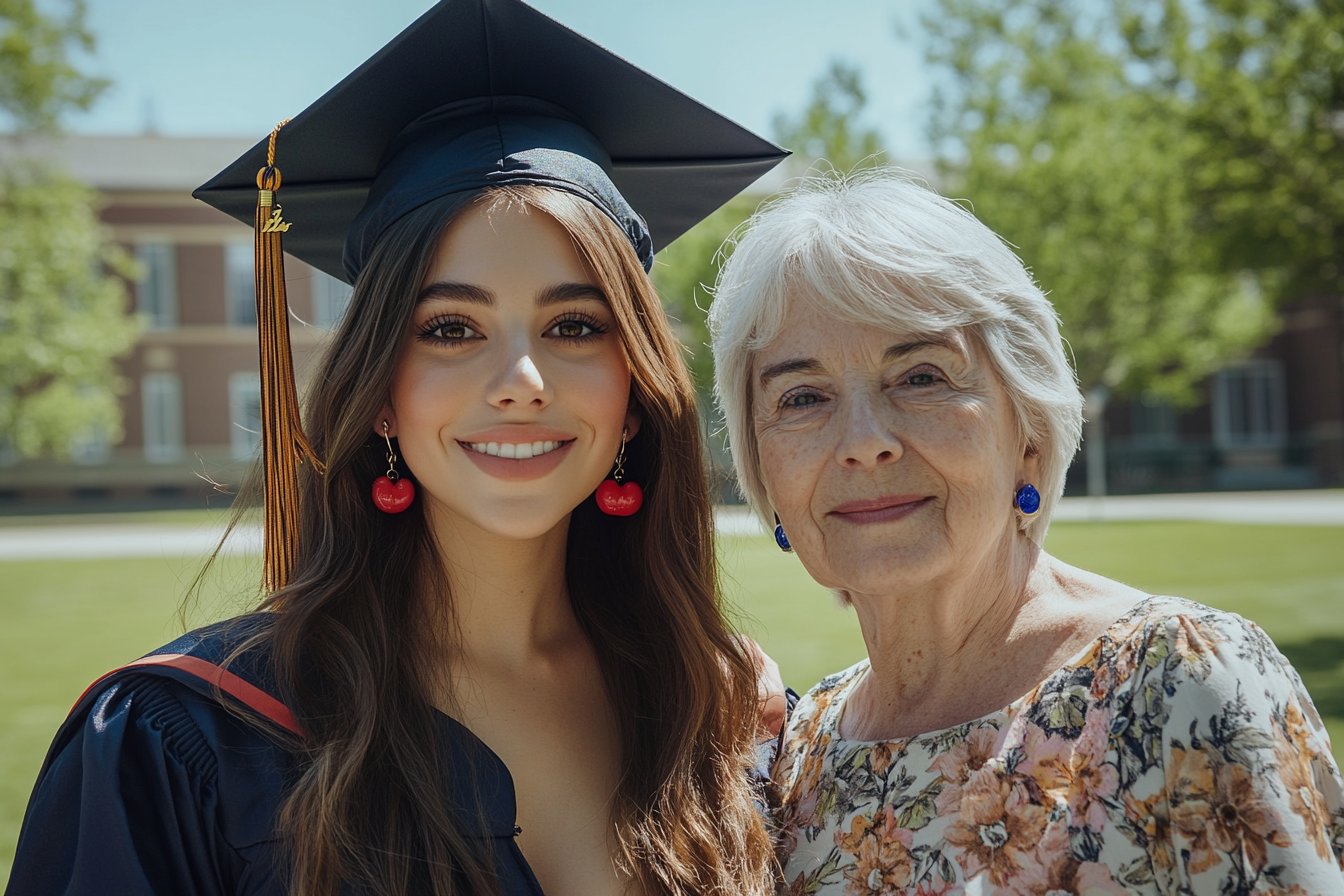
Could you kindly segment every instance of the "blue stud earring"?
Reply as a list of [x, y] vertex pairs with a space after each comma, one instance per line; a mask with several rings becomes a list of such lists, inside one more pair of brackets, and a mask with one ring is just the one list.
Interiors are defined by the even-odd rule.
[[1030, 517], [1039, 512], [1041, 501], [1040, 494], [1034, 486], [1028, 483], [1020, 487], [1016, 492], [1014, 498], [1014, 503], [1017, 509], [1023, 516]]
[[785, 552], [792, 553], [793, 550], [777, 514], [774, 516], [775, 522], [774, 537], [779, 548]]

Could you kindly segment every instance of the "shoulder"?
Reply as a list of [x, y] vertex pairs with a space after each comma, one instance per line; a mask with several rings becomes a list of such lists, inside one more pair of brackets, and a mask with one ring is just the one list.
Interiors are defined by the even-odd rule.
[[1147, 666], [1171, 663], [1193, 681], [1203, 681], [1227, 675], [1269, 677], [1292, 674], [1291, 666], [1264, 631], [1255, 623], [1235, 614], [1176, 597], [1156, 596], [1144, 600], [1111, 627], [1102, 639], [1103, 644], [1110, 643], [1122, 654], [1136, 660], [1141, 657]]
[[1270, 732], [1310, 731], [1313, 752], [1329, 753], [1328, 734], [1297, 672], [1259, 625], [1238, 615], [1179, 598], [1153, 597], [1139, 604], [1104, 636], [1096, 655], [1097, 691], [1113, 690], [1114, 703], [1129, 716], [1162, 723], [1166, 739], [1194, 739], [1197, 735], [1215, 739], [1234, 737], [1268, 748]]
[[[255, 638], [269, 630], [270, 620], [259, 614], [232, 619], [190, 632], [139, 659], [100, 678], [79, 699], [58, 734], [47, 759], [47, 765], [74, 740], [82, 741], [86, 754], [91, 746], [116, 741], [116, 751], [152, 749], [164, 753], [163, 758], [199, 774], [216, 775], [221, 745], [253, 748], [274, 743], [259, 724], [249, 724], [247, 716], [225, 702], [227, 698], [206, 670], [217, 670], [261, 694], [275, 695], [268, 644]], [[159, 659], [175, 659], [176, 665], [159, 665]]]

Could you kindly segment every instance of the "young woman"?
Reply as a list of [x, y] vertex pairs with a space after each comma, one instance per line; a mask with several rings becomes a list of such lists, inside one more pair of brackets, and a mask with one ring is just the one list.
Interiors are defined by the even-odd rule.
[[[307, 463], [300, 467], [293, 557], [254, 614], [190, 634], [97, 684], [80, 702], [53, 744], [26, 816], [8, 892], [36, 894], [651, 894], [764, 893], [771, 888], [770, 845], [748, 783], [759, 713], [754, 658], [727, 630], [716, 597], [712, 521], [693, 391], [678, 346], [647, 276], [652, 234], [610, 181], [606, 138], [549, 107], [556, 95], [517, 101], [528, 78], [513, 78], [511, 96], [467, 99], [422, 87], [452, 53], [425, 37], [460, 33], [462, 16], [483, 15], [488, 46], [537, 30], [537, 52], [514, 50], [542, 75], [586, 65], [572, 54], [548, 67], [537, 55], [574, 48], [602, 53], [520, 4], [498, 0], [447, 0], [279, 135], [279, 157], [298, 184], [284, 217], [329, 224], [356, 178], [339, 176], [319, 202], [304, 145], [331, 145], [333, 131], [368, 144], [367, 120], [330, 127], [332, 111], [373, 77], [384, 114], [388, 71], [425, 96], [416, 115], [384, 116], [377, 166], [353, 217], [339, 220], [354, 298], [307, 395]], [[274, 140], [260, 178], [259, 231], [282, 230]], [[264, 391], [268, 419], [284, 417], [283, 389]], [[298, 243], [298, 252], [326, 265], [331, 247]], [[432, 67], [420, 78], [404, 57], [414, 49]], [[588, 65], [610, 87], [610, 56]], [[267, 436], [268, 489], [280, 469]]]

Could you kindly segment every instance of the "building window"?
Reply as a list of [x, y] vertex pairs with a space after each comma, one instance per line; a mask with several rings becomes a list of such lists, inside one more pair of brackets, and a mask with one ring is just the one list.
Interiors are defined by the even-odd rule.
[[1180, 441], [1179, 430], [1179, 414], [1169, 401], [1155, 396], [1145, 395], [1134, 400], [1131, 405], [1132, 446], [1137, 449], [1170, 449], [1178, 446]]
[[164, 463], [177, 461], [182, 457], [184, 440], [182, 388], [180, 379], [177, 374], [165, 372], [146, 373], [141, 382], [141, 391], [143, 418], [144, 448], [146, 460], [155, 463]]
[[160, 241], [146, 241], [136, 244], [135, 255], [143, 269], [143, 277], [136, 285], [135, 291], [137, 311], [145, 316], [149, 329], [168, 329], [176, 326], [178, 320], [176, 280], [175, 248], [171, 243]]
[[230, 375], [228, 379], [231, 453], [234, 458], [240, 460], [251, 460], [258, 454], [261, 442], [261, 403], [259, 374], [251, 372], [238, 372]]
[[1213, 378], [1213, 402], [1212, 409], [1215, 446], [1224, 450], [1268, 450], [1284, 448], [1287, 441], [1287, 415], [1283, 368], [1280, 362], [1270, 359], [1255, 359], [1219, 371]]
[[340, 280], [314, 268], [314, 276], [312, 282], [313, 310], [313, 324], [317, 327], [327, 329], [336, 327], [344, 315], [353, 292], [353, 288]]
[[227, 312], [227, 322], [233, 326], [257, 326], [254, 272], [254, 246], [250, 243], [232, 243], [225, 246], [225, 269]]

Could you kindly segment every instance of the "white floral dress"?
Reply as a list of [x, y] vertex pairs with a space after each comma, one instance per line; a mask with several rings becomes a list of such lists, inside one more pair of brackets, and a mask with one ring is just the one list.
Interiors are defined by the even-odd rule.
[[1344, 787], [1323, 726], [1298, 676], [1260, 628], [1238, 616], [1172, 597], [1145, 600], [1037, 689], [1000, 711], [945, 730], [880, 743], [841, 739], [837, 727], [848, 695], [867, 670], [867, 660], [824, 680], [800, 700], [789, 722], [783, 750], [774, 767], [775, 812], [786, 893], [828, 896], [927, 896], [961, 894], [1246, 896], [1344, 894]]

